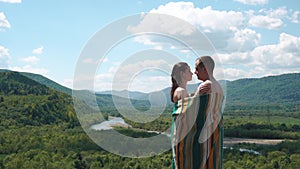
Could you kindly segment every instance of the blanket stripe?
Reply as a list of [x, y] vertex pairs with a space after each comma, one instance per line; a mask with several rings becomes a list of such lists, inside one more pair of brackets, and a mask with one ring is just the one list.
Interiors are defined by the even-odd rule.
[[222, 168], [223, 148], [223, 142], [222, 111], [224, 96], [217, 93], [213, 93], [211, 94], [185, 98], [175, 103], [172, 115], [172, 146], [173, 160], [172, 169], [218, 169]]

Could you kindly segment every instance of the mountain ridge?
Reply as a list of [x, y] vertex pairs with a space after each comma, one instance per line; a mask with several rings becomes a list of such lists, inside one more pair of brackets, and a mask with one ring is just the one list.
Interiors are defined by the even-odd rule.
[[71, 89], [60, 84], [46, 77], [39, 74], [26, 72], [22, 72], [14, 71], [6, 69], [0, 69], [0, 72], [13, 72], [18, 73], [27, 77], [39, 83], [44, 85], [61, 92], [68, 94], [72, 94], [72, 89]]
[[[47, 82], [41, 74], [37, 78], [29, 79], [36, 74], [26, 76], [22, 73], [11, 71], [0, 71], [0, 118], [2, 127], [29, 125], [40, 125], [66, 122], [74, 126], [79, 124], [74, 107], [74, 96], [55, 89], [55, 86], [47, 86], [35, 80], [42, 80]], [[253, 79], [242, 79], [235, 81], [227, 82], [226, 108], [230, 111], [245, 109], [249, 110], [256, 107], [263, 107], [268, 108], [268, 106], [283, 111], [290, 111], [295, 112], [299, 111], [300, 103], [300, 73], [296, 73]], [[169, 94], [170, 88], [168, 87], [159, 92], [155, 92], [147, 94], [147, 98], [143, 100], [137, 100], [130, 98], [124, 98], [108, 94], [96, 94], [92, 92], [84, 90], [75, 92], [80, 94], [81, 98], [77, 98], [76, 103], [80, 102], [79, 108], [87, 115], [91, 115], [95, 113], [91, 107], [99, 109], [105, 116], [112, 115], [120, 116], [119, 111], [116, 107], [116, 103], [121, 107], [122, 111], [126, 111], [128, 107], [125, 106], [129, 103], [137, 109], [143, 111], [148, 110], [150, 106], [158, 107], [167, 105], [170, 109], [173, 104], [170, 100]], [[87, 125], [97, 121], [97, 116], [93, 116], [87, 124]], [[197, 83], [193, 85], [188, 88], [197, 87]], [[166, 103], [163, 97], [168, 101]]]
[[48, 87], [47, 86], [27, 77], [22, 74], [18, 72], [13, 71], [0, 71], [0, 127], [8, 128], [11, 126], [15, 126], [22, 127], [27, 125], [36, 126], [46, 125], [50, 124], [67, 123], [71, 126], [79, 125], [75, 113], [72, 103], [72, 97], [69, 95], [58, 91]]
[[[286, 102], [296, 102], [300, 100], [300, 88], [298, 84], [300, 84], [300, 73], [289, 73], [285, 74], [277, 75], [272, 75], [259, 78], [247, 78], [239, 79], [231, 81], [226, 80], [227, 103], [231, 104], [252, 103], [250, 104], [261, 103], [278, 103], [283, 101]], [[149, 96], [155, 92], [146, 93], [135, 91], [129, 91], [125, 90], [121, 91], [116, 91], [111, 91], [94, 92], [96, 95], [102, 97], [109, 99], [107, 101], [111, 100], [112, 95], [128, 99], [129, 95], [129, 99], [138, 100], [148, 100]], [[53, 81], [41, 75], [24, 72], [19, 72], [23, 75], [35, 81], [48, 87], [67, 94], [72, 95], [72, 90]], [[162, 92], [167, 99], [169, 104], [171, 104], [169, 97], [170, 87], [168, 87], [156, 92]], [[193, 92], [197, 88], [198, 84], [190, 84], [187, 86], [189, 93]], [[13, 72], [15, 71], [6, 70], [0, 69], [0, 72]], [[103, 103], [109, 103], [105, 101], [107, 100], [102, 99]]]

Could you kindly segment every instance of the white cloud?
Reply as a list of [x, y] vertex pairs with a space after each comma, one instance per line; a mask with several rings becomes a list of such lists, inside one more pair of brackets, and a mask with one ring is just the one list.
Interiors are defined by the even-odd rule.
[[105, 73], [97, 74], [95, 77], [96, 80], [101, 80], [99, 81], [103, 80], [107, 80], [113, 78], [113, 73], [109, 72], [107, 73]]
[[256, 47], [252, 51], [248, 52], [221, 53], [218, 56], [222, 62], [224, 67], [225, 79], [232, 80], [243, 78], [263, 77], [263, 76], [283, 74], [283, 73], [300, 72], [300, 37], [293, 36], [285, 33], [281, 33], [277, 44], [265, 45]]
[[167, 87], [170, 87], [171, 85], [171, 81], [169, 76], [153, 76], [146, 78], [144, 76], [141, 76], [134, 78], [131, 82], [128, 87], [128, 90], [133, 91], [149, 92], [158, 91]]
[[298, 17], [300, 14], [300, 12], [299, 11], [295, 11], [292, 15], [291, 19], [290, 17], [291, 22], [295, 23], [299, 23]]
[[228, 40], [228, 45], [226, 49], [230, 51], [236, 51], [243, 52], [251, 50], [258, 46], [260, 44], [261, 36], [261, 35], [257, 33], [253, 30], [247, 28], [245, 29], [241, 29], [237, 30], [232, 38]]
[[260, 27], [270, 29], [278, 29], [282, 27], [283, 25], [283, 21], [279, 18], [273, 18], [269, 16], [266, 16], [259, 15], [251, 17], [250, 21], [249, 19], [249, 24], [252, 26], [256, 27]]
[[[233, 11], [220, 11], [214, 10], [209, 6], [202, 9], [200, 8], [195, 7], [193, 3], [191, 2], [171, 2], [167, 4], [159, 6], [157, 9], [152, 9], [149, 13], [154, 13], [171, 15], [187, 21], [193, 25], [203, 28], [203, 30], [207, 30], [205, 29], [212, 30], [227, 29], [230, 27], [235, 27], [239, 25], [243, 22], [244, 18], [243, 19], [242, 13]], [[169, 31], [177, 32], [173, 30], [179, 28], [183, 26], [181, 25], [175, 25], [173, 28], [169, 28]]]
[[275, 9], [272, 9], [268, 10], [264, 9], [260, 11], [263, 12], [267, 14], [269, 16], [275, 18], [284, 18], [288, 16], [288, 12], [286, 8], [287, 7], [280, 7], [274, 10]]
[[10, 28], [11, 26], [7, 19], [6, 18], [5, 14], [2, 12], [0, 12], [0, 31], [4, 29], [2, 28]]
[[[277, 75], [285, 73], [300, 72], [300, 37], [295, 36], [284, 33], [281, 33], [277, 44], [268, 45], [264, 45], [256, 47], [251, 51], [240, 52], [240, 51], [217, 54], [222, 64], [223, 70], [219, 65], [215, 71], [215, 75], [217, 79], [221, 79], [234, 80], [242, 78], [247, 78], [260, 77], [272, 75]], [[155, 60], [150, 61], [126, 64], [125, 66], [121, 64], [119, 68], [112, 66], [107, 73], [103, 73], [96, 76], [95, 80], [96, 82], [94, 86], [96, 91], [111, 90], [113, 86], [113, 78], [117, 78], [119, 82], [124, 84], [127, 86], [118, 86], [121, 88], [114, 88], [114, 90], [120, 90], [125, 89], [137, 91], [153, 91], [165, 88], [170, 86], [170, 81], [169, 76], [156, 75], [148, 76], [149, 74], [144, 75], [144, 69], [143, 68], [152, 66], [157, 68], [158, 67], [167, 65], [163, 61]], [[168, 63], [172, 68], [172, 63]], [[126, 80], [126, 76], [131, 76]]]
[[37, 64], [40, 59], [38, 57], [34, 56], [29, 56], [27, 57], [21, 59], [21, 60], [26, 63], [35, 64]]
[[92, 90], [98, 91], [102, 91], [111, 90], [112, 88], [112, 83], [114, 75], [115, 74], [111, 71], [112, 72], [101, 73], [96, 75], [94, 81], [94, 89]]
[[0, 46], [0, 57], [5, 56], [9, 56], [9, 50], [6, 48], [2, 46]]
[[267, 69], [279, 69], [277, 68], [293, 70], [298, 69], [299, 69], [300, 61], [300, 37], [296, 37], [285, 33], [280, 33], [279, 43], [274, 45], [266, 45], [258, 47], [251, 53], [252, 57], [254, 57], [255, 61], [254, 64], [258, 65]]
[[[111, 66], [111, 67], [107, 69], [107, 72], [101, 71], [101, 73], [97, 73], [93, 79], [92, 79], [94, 82], [93, 86], [94, 88], [90, 90], [99, 91], [112, 90], [112, 84], [115, 73], [117, 71], [117, 67], [115, 66]], [[92, 80], [87, 80], [90, 81]]]
[[263, 5], [268, 4], [268, 0], [234, 0], [234, 1], [242, 3], [248, 5]]
[[44, 47], [42, 46], [38, 48], [37, 48], [32, 51], [33, 54], [35, 54], [39, 55], [43, 53], [43, 51]]
[[[231, 28], [240, 26], [244, 22], [244, 18], [241, 12], [229, 11], [222, 11], [214, 10], [209, 6], [202, 9], [195, 7], [192, 2], [171, 2], [167, 4], [159, 6], [157, 9], [152, 9], [149, 13], [154, 13], [171, 15], [184, 20], [197, 27], [204, 31], [209, 32], [219, 30], [227, 30]], [[184, 27], [181, 25], [177, 25], [175, 23], [174, 27], [168, 28], [169, 31], [176, 32], [174, 29], [178, 29]], [[186, 30], [186, 32], [191, 33], [192, 30]], [[154, 23], [148, 23], [153, 24]]]
[[233, 80], [237, 79], [238, 76], [240, 78], [247, 77], [247, 72], [241, 69], [233, 68], [227, 68], [223, 70], [225, 71], [224, 72], [226, 80]]
[[21, 3], [23, 1], [21, 0], [0, 0], [0, 2], [11, 3]]
[[[209, 6], [202, 9], [194, 6], [192, 2], [171, 2], [165, 5], [162, 5], [155, 9], [150, 10], [149, 19], [146, 13], [144, 14], [143, 19], [140, 24], [134, 27], [130, 27], [129, 31], [133, 32], [133, 33], [146, 31], [147, 32], [153, 32], [166, 33], [170, 35], [176, 35], [180, 37], [185, 37], [180, 40], [188, 40], [186, 42], [194, 48], [202, 48], [205, 50], [212, 50], [212, 47], [207, 47], [209, 43], [208, 39], [217, 50], [251, 50], [259, 44], [260, 40], [260, 35], [253, 30], [244, 28], [246, 23], [246, 19], [243, 14], [244, 13], [233, 11], [225, 11], [214, 10]], [[164, 38], [155, 38], [148, 36], [144, 36], [142, 37], [137, 37], [135, 40], [146, 45], [168, 47], [174, 49], [174, 46], [183, 48], [172, 41], [167, 42]], [[152, 13], [170, 15], [175, 17], [180, 19], [173, 19], [167, 17], [162, 20], [163, 16], [155, 18], [154, 16], [150, 17]], [[196, 29], [203, 33], [200, 34], [195, 32]], [[185, 21], [177, 21], [181, 19], [184, 20]], [[242, 47], [239, 47], [242, 42]], [[234, 46], [233, 44], [240, 44]]]
[[289, 12], [286, 8], [287, 7], [280, 7], [276, 9], [272, 9], [266, 10], [268, 9], [263, 9], [259, 10], [256, 14], [254, 11], [249, 11], [247, 12], [250, 18], [249, 21], [249, 25], [251, 26], [264, 28], [269, 29], [277, 29], [281, 28], [286, 25], [285, 24], [284, 20], [286, 19], [294, 23], [298, 23], [298, 16], [300, 13], [299, 11], [294, 11], [294, 13], [291, 9]]
[[247, 52], [237, 52], [233, 53], [218, 54], [218, 56], [222, 63], [228, 65], [233, 65], [250, 64], [248, 63], [252, 61], [250, 54]]
[[37, 68], [33, 67], [30, 65], [26, 65], [22, 67], [15, 66], [17, 67], [10, 67], [9, 69], [14, 71], [23, 72], [28, 72], [42, 75], [46, 76], [49, 72], [47, 69], [41, 68]]
[[98, 60], [91, 58], [85, 58], [83, 61], [83, 63], [88, 64], [99, 64], [100, 62], [103, 63], [108, 62], [108, 58], [107, 57], [105, 58], [100, 59], [102, 60], [98, 59]]
[[129, 80], [135, 76], [144, 72], [144, 71], [153, 69], [158, 70], [162, 70], [160, 71], [167, 70], [171, 70], [172, 64], [173, 63], [168, 63], [167, 61], [162, 59], [160, 60], [152, 59], [154, 60], [143, 60], [137, 61], [130, 63], [125, 63], [119, 66], [118, 70], [115, 73], [116, 78], [117, 78], [121, 88], [128, 83]]
[[152, 59], [154, 60], [131, 61], [127, 63], [120, 64], [119, 67], [113, 66], [110, 67], [107, 72], [102, 72], [96, 75], [94, 79], [94, 89], [92, 89], [96, 91], [113, 90], [123, 90], [125, 89], [135, 91], [141, 91], [145, 92], [153, 91], [164, 88], [167, 86], [170, 86], [170, 81], [169, 74], [165, 77], [166, 73], [160, 69], [171, 69], [172, 63], [170, 64], [163, 60]]
[[112, 90], [112, 83], [108, 81], [97, 81], [97, 83], [95, 83], [94, 88], [95, 89], [91, 89], [98, 92], [99, 91], [108, 91]]
[[0, 45], [0, 68], [7, 68], [10, 62], [10, 57], [9, 50], [6, 48]]
[[300, 58], [300, 37], [296, 37], [285, 33], [281, 33], [280, 36], [279, 42], [280, 42], [278, 46], [279, 46], [280, 49], [284, 52], [294, 54], [296, 54], [294, 55]]

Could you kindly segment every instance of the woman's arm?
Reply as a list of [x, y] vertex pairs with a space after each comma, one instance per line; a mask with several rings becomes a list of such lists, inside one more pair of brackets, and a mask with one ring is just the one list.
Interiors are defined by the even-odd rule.
[[184, 88], [178, 87], [175, 91], [173, 97], [174, 102], [176, 102], [181, 99], [189, 96], [187, 92]]
[[210, 80], [206, 80], [206, 81], [200, 84], [197, 89], [196, 93], [197, 95], [201, 95], [206, 94], [211, 92], [211, 88], [212, 82]]

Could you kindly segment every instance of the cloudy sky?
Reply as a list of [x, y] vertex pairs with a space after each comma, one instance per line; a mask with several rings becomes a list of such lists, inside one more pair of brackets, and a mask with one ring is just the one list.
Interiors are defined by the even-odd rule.
[[[220, 65], [216, 76], [220, 79], [232, 80], [246, 78], [260, 77], [287, 73], [300, 72], [300, 2], [293, 0], [205, 0], [185, 1], [149, 0], [100, 1], [82, 0], [65, 1], [51, 0], [36, 1], [32, 0], [0, 0], [0, 68], [41, 74], [65, 86], [73, 88], [73, 82], [77, 80], [92, 79], [93, 84], [87, 87], [78, 85], [77, 88], [87, 88], [98, 91], [114, 89], [126, 89], [147, 92], [161, 89], [170, 86], [170, 70], [175, 62], [184, 61], [189, 63], [193, 72], [196, 55], [191, 49], [187, 49], [176, 37], [190, 37], [183, 43], [190, 44], [210, 44], [214, 50], [209, 52], [204, 50], [198, 51], [199, 55], [211, 54]], [[106, 54], [96, 57], [83, 56], [84, 51], [91, 40], [106, 28], [110, 31], [98, 37], [99, 42], [94, 53], [101, 49], [106, 50]], [[74, 76], [83, 63], [88, 68], [96, 69], [90, 74], [81, 73], [79, 78]], [[162, 18], [150, 19], [150, 14], [173, 15], [175, 19]], [[118, 36], [123, 37], [121, 41], [106, 47], [110, 40]], [[122, 34], [120, 30], [122, 26], [127, 26], [126, 33]], [[142, 31], [154, 32], [156, 34], [146, 34]], [[114, 24], [124, 20], [119, 27]], [[114, 85], [122, 82], [123, 86]], [[134, 21], [125, 19], [132, 17]], [[197, 81], [195, 76], [192, 83]], [[202, 35], [197, 36], [195, 32]]]

